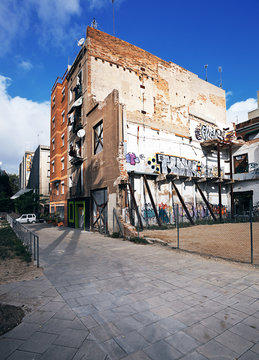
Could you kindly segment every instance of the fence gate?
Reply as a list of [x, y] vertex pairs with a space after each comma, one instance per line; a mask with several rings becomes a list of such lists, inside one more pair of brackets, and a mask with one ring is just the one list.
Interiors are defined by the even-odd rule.
[[91, 192], [92, 214], [92, 229], [98, 231], [103, 234], [106, 234], [108, 229], [107, 228], [107, 189], [99, 189]]

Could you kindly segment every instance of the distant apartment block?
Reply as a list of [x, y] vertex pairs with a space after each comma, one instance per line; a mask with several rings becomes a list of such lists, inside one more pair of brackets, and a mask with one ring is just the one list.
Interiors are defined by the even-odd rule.
[[26, 189], [29, 180], [32, 163], [34, 152], [28, 151], [26, 151], [19, 166], [19, 185], [20, 189]]
[[49, 172], [50, 168], [50, 146], [39, 145], [37, 149], [35, 150], [33, 159], [29, 178], [27, 188], [33, 190], [41, 196], [41, 200], [46, 199], [44, 200], [49, 200], [49, 182], [50, 176]]

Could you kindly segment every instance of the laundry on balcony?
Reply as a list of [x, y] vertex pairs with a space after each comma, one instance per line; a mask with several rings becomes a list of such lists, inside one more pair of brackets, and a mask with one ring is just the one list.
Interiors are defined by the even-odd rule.
[[68, 112], [68, 114], [70, 114], [78, 107], [82, 105], [82, 100], [83, 100], [82, 96], [78, 98], [73, 104]]

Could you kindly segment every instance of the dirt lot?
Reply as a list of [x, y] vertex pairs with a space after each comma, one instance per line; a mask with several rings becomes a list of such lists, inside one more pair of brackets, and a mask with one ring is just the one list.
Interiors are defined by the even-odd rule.
[[2, 260], [0, 260], [0, 284], [4, 284], [7, 283], [27, 280], [31, 280], [42, 275], [42, 273], [43, 273], [41, 268], [37, 268], [33, 263], [34, 262], [29, 263], [29, 264], [25, 262], [18, 258]]
[[[244, 262], [250, 262], [251, 258], [250, 235], [250, 223], [231, 223], [226, 224], [204, 225], [198, 225], [179, 229], [179, 248], [185, 250], [196, 252], [202, 254], [214, 256]], [[162, 239], [171, 245], [177, 247], [177, 232], [175, 228], [171, 230], [144, 230], [142, 234], [147, 237]], [[259, 223], [253, 223], [254, 264], [259, 264]]]

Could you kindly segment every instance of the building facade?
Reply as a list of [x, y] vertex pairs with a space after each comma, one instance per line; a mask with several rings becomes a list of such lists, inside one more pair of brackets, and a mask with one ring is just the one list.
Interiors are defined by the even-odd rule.
[[234, 197], [236, 212], [240, 214], [244, 213], [249, 213], [251, 204], [252, 204], [254, 210], [259, 217], [259, 141], [259, 90], [257, 93], [257, 109], [248, 113], [248, 120], [236, 125], [236, 131], [240, 144], [234, 148], [233, 155], [234, 177], [235, 182], [234, 187]]
[[32, 163], [31, 168], [30, 174], [27, 187], [30, 189], [32, 189], [41, 196], [41, 199], [49, 200], [49, 191], [50, 169], [50, 146], [39, 145], [37, 149], [35, 150]]
[[220, 215], [232, 206], [229, 192], [232, 182], [229, 142], [234, 141], [234, 132], [226, 129], [226, 114], [225, 91], [201, 79], [196, 75], [172, 62], [167, 62], [133, 45], [95, 29], [88, 27], [86, 40], [67, 74], [68, 90], [68, 188], [68, 225], [85, 229], [96, 229], [102, 232], [112, 232], [114, 228], [114, 209], [124, 222], [133, 224], [158, 222], [159, 212], [166, 214], [163, 218], [169, 221], [174, 217], [174, 204], [179, 204], [182, 212], [188, 219], [196, 214], [208, 213], [211, 206], [220, 207], [217, 211]]
[[19, 166], [19, 185], [20, 189], [26, 189], [28, 184], [33, 158], [34, 153], [29, 151], [26, 151]]
[[66, 71], [62, 78], [58, 77], [53, 86], [51, 94], [51, 110], [50, 133], [50, 213], [57, 213], [66, 226], [67, 224], [67, 191], [68, 187], [67, 168], [67, 161], [68, 157], [67, 150], [67, 86]]

